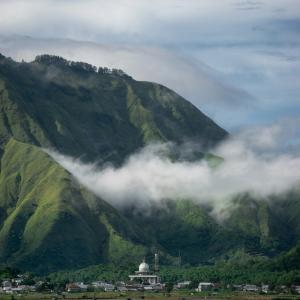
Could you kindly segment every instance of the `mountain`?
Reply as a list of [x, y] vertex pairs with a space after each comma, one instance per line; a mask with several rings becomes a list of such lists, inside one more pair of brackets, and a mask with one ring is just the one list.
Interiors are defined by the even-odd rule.
[[227, 132], [221, 128], [189, 102], [164, 86], [154, 83], [137, 81], [123, 77], [97, 73], [53, 63], [49, 65], [40, 63], [17, 63], [5, 58], [1, 60], [0, 70], [1, 118], [0, 128], [1, 132], [1, 145], [2, 149], [12, 136], [22, 142], [45, 148], [51, 147], [62, 153], [90, 161], [100, 160], [121, 163], [125, 157], [150, 141], [155, 140], [164, 142], [169, 141], [181, 143], [186, 139], [190, 139], [203, 142], [206, 146], [213, 144], [227, 137]]
[[[233, 200], [239, 204], [225, 224], [219, 225], [210, 216], [210, 207], [199, 207], [187, 199], [179, 201], [166, 201], [165, 207], [153, 207], [150, 214], [139, 214], [130, 209], [119, 211], [78, 183], [72, 176], [40, 148], [49, 148], [76, 158], [80, 158], [82, 162], [111, 163], [117, 166], [121, 165], [127, 157], [151, 141], [172, 142], [177, 145], [190, 141], [202, 144], [203, 152], [192, 151], [190, 160], [206, 159], [213, 169], [222, 163], [222, 159], [204, 151], [226, 138], [228, 134], [192, 104], [171, 90], [156, 83], [135, 81], [121, 70], [98, 69], [86, 63], [68, 61], [57, 56], [41, 55], [32, 63], [19, 63], [0, 55], [0, 256], [1, 266], [8, 264], [26, 270], [33, 270], [45, 273], [62, 269], [78, 269], [94, 264], [113, 262], [117, 264], [126, 260], [137, 262], [144, 256], [151, 257], [154, 250], [159, 250], [165, 263], [173, 264], [180, 250], [183, 263], [195, 265], [262, 255], [271, 255], [290, 248], [294, 240], [293, 221], [286, 222], [287, 215], [280, 212], [283, 208], [269, 206], [260, 200], [248, 199], [246, 195]], [[169, 155], [174, 160], [178, 159], [176, 152]], [[290, 220], [296, 219], [290, 214]]]

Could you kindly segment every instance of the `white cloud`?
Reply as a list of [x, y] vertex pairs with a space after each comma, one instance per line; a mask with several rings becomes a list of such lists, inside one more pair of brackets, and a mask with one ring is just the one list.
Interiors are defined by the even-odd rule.
[[99, 170], [93, 165], [87, 165], [49, 150], [45, 150], [60, 164], [69, 171], [84, 185], [92, 191], [116, 207], [121, 208], [131, 205], [139, 207], [147, 207], [153, 202], [159, 203], [163, 199], [189, 199], [198, 204], [213, 206], [212, 216], [220, 218], [222, 210], [230, 211], [232, 197], [241, 193], [247, 192], [260, 199], [269, 200], [269, 196], [282, 194], [298, 185], [300, 181], [300, 158], [299, 153], [288, 153], [288, 144], [283, 148], [284, 141], [290, 141], [291, 135], [286, 135], [286, 139], [281, 139], [281, 143], [277, 141], [279, 135], [288, 132], [292, 127], [295, 134], [300, 128], [298, 118], [281, 122], [264, 127], [255, 127], [241, 132], [215, 149], [214, 153], [225, 158], [225, 162], [220, 165], [218, 169], [212, 170], [205, 161], [189, 162], [183, 161], [171, 162], [164, 154], [168, 148], [177, 147], [172, 144], [150, 144], [140, 151], [131, 155], [121, 168], [106, 166]]

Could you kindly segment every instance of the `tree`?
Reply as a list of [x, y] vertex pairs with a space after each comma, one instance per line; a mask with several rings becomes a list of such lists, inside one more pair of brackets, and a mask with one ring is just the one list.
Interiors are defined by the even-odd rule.
[[35, 284], [35, 280], [32, 278], [28, 278], [30, 277], [26, 278], [22, 281], [23, 286], [24, 285], [34, 285]]
[[87, 287], [87, 291], [90, 292], [94, 292], [94, 290], [95, 290], [93, 285], [89, 284]]
[[188, 289], [193, 289], [198, 288], [199, 282], [199, 280], [198, 280], [192, 279], [194, 280], [191, 280], [189, 284], [187, 286]]
[[45, 281], [47, 282], [51, 282], [51, 281], [50, 277], [45, 277]]
[[133, 281], [141, 283], [143, 283], [143, 280], [140, 278], [134, 278]]
[[39, 291], [43, 291], [47, 289], [48, 287], [46, 283], [42, 283], [42, 284], [38, 286], [37, 290]]
[[270, 283], [268, 289], [270, 291], [275, 291], [273, 290], [277, 287], [276, 286], [274, 283]]
[[60, 281], [58, 285], [58, 288], [62, 290], [64, 290], [66, 287], [66, 282], [64, 281]]
[[263, 287], [262, 286], [262, 282], [260, 281], [256, 282], [255, 285], [259, 288]]
[[166, 288], [167, 293], [169, 293], [173, 290], [173, 286], [174, 286], [173, 282], [169, 281], [170, 282], [167, 282], [165, 286]]
[[207, 287], [207, 291], [210, 292], [212, 291], [213, 287], [213, 285], [208, 285]]
[[18, 268], [11, 268], [7, 266], [5, 267], [1, 270], [0, 271], [0, 278], [12, 278], [10, 279], [17, 277], [17, 276], [20, 272], [20, 269]]

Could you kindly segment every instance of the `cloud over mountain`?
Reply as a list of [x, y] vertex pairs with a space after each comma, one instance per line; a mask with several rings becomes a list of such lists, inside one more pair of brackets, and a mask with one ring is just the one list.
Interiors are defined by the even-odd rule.
[[64, 39], [40, 39], [18, 36], [0, 36], [0, 50], [4, 55], [9, 56], [18, 61], [22, 60], [29, 61], [33, 60], [36, 55], [47, 53], [62, 56], [69, 60], [80, 61], [85, 61], [94, 65], [99, 66], [122, 69], [137, 80], [146, 81], [158, 82], [176, 91], [181, 95], [190, 100], [197, 106], [210, 105], [215, 105], [232, 109], [253, 107], [255, 99], [252, 95], [230, 83], [222, 73], [210, 67], [192, 56], [176, 52], [159, 47], [149, 46], [125, 45], [103, 44], [90, 43]]
[[[212, 169], [206, 161], [189, 162], [182, 160], [172, 162], [166, 155], [173, 148], [179, 147], [171, 143], [152, 143], [130, 156], [124, 164], [118, 168], [108, 165], [99, 170], [92, 164], [82, 164], [81, 162], [49, 150], [44, 150], [66, 169], [73, 174], [78, 181], [116, 207], [123, 208], [132, 205], [139, 207], [149, 207], [152, 202], [160, 203], [164, 199], [189, 199], [198, 204], [203, 204], [213, 208], [211, 214], [217, 219], [224, 218], [233, 207], [231, 200], [239, 194], [249, 193], [259, 199], [270, 202], [270, 196], [281, 195], [297, 186], [300, 181], [300, 155], [294, 151], [291, 142], [294, 136], [299, 134], [299, 119], [286, 119], [264, 127], [260, 126], [245, 129], [213, 150], [216, 154], [226, 159], [217, 169]], [[189, 143], [189, 149], [196, 149], [200, 145]], [[184, 146], [180, 146], [184, 155]]]

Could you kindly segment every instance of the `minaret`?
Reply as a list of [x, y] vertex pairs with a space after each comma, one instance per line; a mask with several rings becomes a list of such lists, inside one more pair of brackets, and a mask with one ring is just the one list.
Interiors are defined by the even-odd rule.
[[157, 253], [155, 253], [155, 271], [154, 269], [155, 274], [159, 274], [159, 254]]

